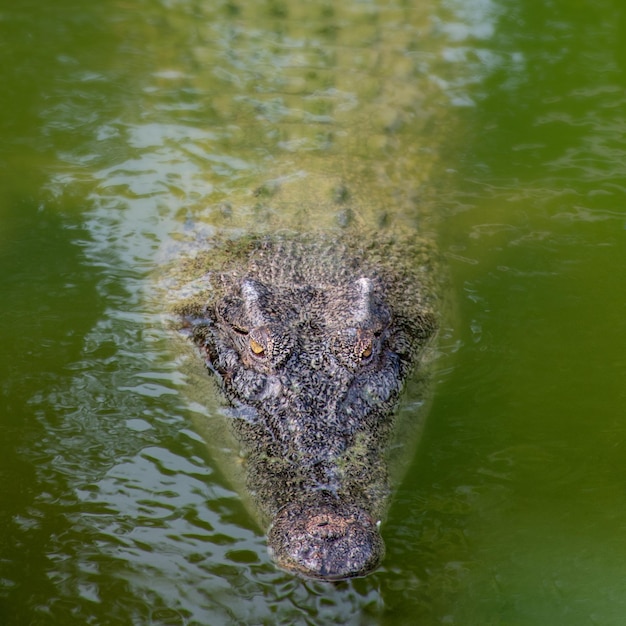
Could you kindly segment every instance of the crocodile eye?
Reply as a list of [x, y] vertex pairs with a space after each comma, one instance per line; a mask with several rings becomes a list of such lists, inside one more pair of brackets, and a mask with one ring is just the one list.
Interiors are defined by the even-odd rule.
[[372, 355], [373, 349], [372, 345], [370, 342], [362, 351], [360, 356], [365, 359], [370, 357]]
[[259, 343], [252, 338], [250, 338], [249, 341], [249, 346], [252, 352], [257, 356], [261, 357], [265, 356], [265, 350], [264, 346]]

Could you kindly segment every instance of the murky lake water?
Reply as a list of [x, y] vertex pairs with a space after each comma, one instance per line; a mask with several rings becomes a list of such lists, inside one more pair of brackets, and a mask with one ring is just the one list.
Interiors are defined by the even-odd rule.
[[[622, 624], [626, 608], [626, 295], [626, 8], [614, 0], [477, 0], [412, 3], [236, 2], [145, 0], [46, 3], [35, 0], [0, 9], [0, 248], [2, 435], [0, 439], [0, 624], [448, 624], [471, 625]], [[437, 237], [449, 268], [458, 311], [453, 329], [444, 333], [436, 394], [422, 441], [383, 528], [388, 553], [382, 568], [367, 578], [336, 584], [303, 582], [276, 570], [265, 553], [264, 538], [193, 427], [205, 409], [186, 400], [177, 361], [150, 294], [159, 262], [199, 224], [210, 232], [264, 229], [297, 220], [302, 228], [332, 225], [350, 216], [323, 203], [338, 181], [349, 181], [357, 222], [421, 229]], [[285, 176], [286, 198], [274, 206], [265, 181]]]

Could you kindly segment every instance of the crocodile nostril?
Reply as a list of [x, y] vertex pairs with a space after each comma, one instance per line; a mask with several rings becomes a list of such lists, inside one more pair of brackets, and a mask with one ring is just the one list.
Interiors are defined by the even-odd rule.
[[320, 514], [312, 517], [305, 525], [305, 531], [311, 536], [316, 538], [329, 540], [340, 537], [346, 534], [349, 526], [349, 521], [342, 517], [330, 514]]

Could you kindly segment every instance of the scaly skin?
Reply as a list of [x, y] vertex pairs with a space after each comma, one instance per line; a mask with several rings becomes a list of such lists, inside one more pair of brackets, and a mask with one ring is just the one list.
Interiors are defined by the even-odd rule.
[[207, 248], [181, 269], [181, 274], [194, 283], [195, 291], [175, 305], [181, 328], [190, 335], [211, 370], [222, 381], [225, 394], [236, 410], [232, 425], [245, 457], [247, 487], [268, 529], [269, 552], [280, 567], [303, 576], [331, 580], [363, 575], [377, 567], [385, 550], [378, 528], [387, 508], [390, 492], [387, 452], [394, 427], [395, 407], [406, 378], [423, 356], [437, 328], [437, 295], [432, 246], [420, 240], [380, 239], [366, 244], [364, 238], [346, 234], [318, 235], [285, 235], [244, 239], [225, 243], [207, 242]]

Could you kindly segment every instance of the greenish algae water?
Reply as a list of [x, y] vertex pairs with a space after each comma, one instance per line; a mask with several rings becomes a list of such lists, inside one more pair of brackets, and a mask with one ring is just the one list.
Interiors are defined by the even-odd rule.
[[[354, 2], [339, 9], [327, 3], [106, 1], [91, 5], [63, 0], [54, 4], [33, 1], [0, 10], [0, 245], [2, 310], [0, 372], [0, 620], [1, 624], [297, 624], [622, 625], [626, 611], [626, 426], [626, 304], [623, 275], [626, 264], [626, 10], [615, 0], [541, 2], [502, 0], [423, 4]], [[300, 581], [274, 569], [259, 531], [192, 426], [205, 409], [185, 401], [179, 369], [148, 293], [163, 251], [201, 222], [210, 230], [259, 228], [267, 217], [250, 198], [249, 188], [286, 167], [336, 176], [342, 159], [362, 163], [370, 189], [396, 201], [384, 220], [436, 232], [450, 271], [458, 312], [454, 328], [443, 333], [437, 391], [423, 439], [383, 528], [388, 551], [382, 569], [367, 578], [332, 585]], [[343, 216], [319, 210], [314, 219], [331, 222]], [[369, 224], [377, 215], [358, 216]]]

